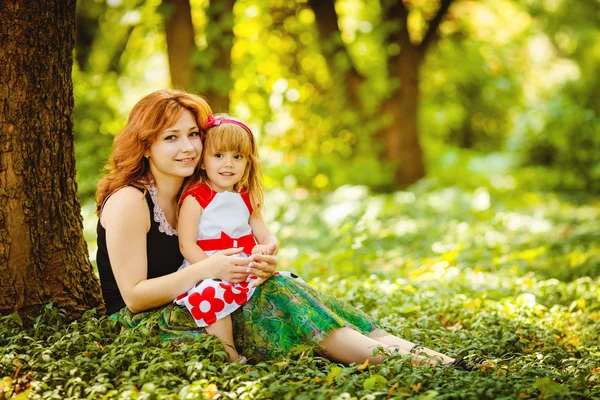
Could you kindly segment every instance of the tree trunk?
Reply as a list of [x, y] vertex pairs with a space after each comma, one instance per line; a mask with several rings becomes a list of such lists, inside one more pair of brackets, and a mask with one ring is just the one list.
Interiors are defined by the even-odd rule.
[[212, 0], [207, 10], [209, 25], [206, 32], [207, 36], [208, 50], [210, 53], [212, 62], [210, 66], [203, 71], [205, 75], [208, 79], [205, 79], [206, 87], [200, 89], [209, 102], [214, 112], [228, 112], [230, 105], [229, 99], [230, 93], [233, 88], [233, 82], [231, 76], [231, 55], [234, 36], [233, 32], [234, 20], [233, 8], [236, 0]]
[[187, 90], [191, 90], [191, 87], [193, 71], [192, 56], [195, 50], [194, 31], [189, 0], [163, 0], [163, 4], [169, 5], [169, 14], [164, 21], [172, 86], [179, 89]]
[[49, 302], [66, 310], [71, 317], [77, 317], [84, 311], [93, 307], [104, 309], [98, 280], [93, 272], [82, 230], [82, 221], [75, 180], [74, 137], [72, 116], [73, 104], [73, 88], [71, 75], [74, 41], [76, 0], [4, 0], [0, 6], [0, 58], [3, 62], [0, 68], [0, 179], [0, 292], [0, 314], [7, 314], [17, 311], [23, 316], [31, 316], [39, 313], [41, 306]]
[[419, 139], [418, 115], [419, 99], [419, 73], [424, 58], [429, 48], [439, 40], [438, 28], [448, 12], [453, 0], [441, 0], [439, 9], [429, 23], [428, 29], [421, 43], [417, 44], [412, 43], [408, 29], [409, 10], [403, 0], [391, 0], [383, 3], [382, 15], [384, 23], [394, 29], [389, 29], [387, 43], [398, 43], [401, 49], [400, 54], [388, 56], [388, 67], [390, 78], [399, 80], [400, 87], [392, 92], [386, 101], [382, 105], [382, 114], [390, 117], [391, 121], [390, 125], [377, 135], [382, 141], [382, 147], [384, 151], [384, 158], [396, 168], [393, 188], [404, 187], [414, 183], [425, 176], [425, 170], [422, 150]]
[[395, 167], [394, 182], [394, 187], [405, 187], [416, 182], [425, 175], [425, 169], [423, 161], [423, 154], [419, 139], [418, 115], [419, 93], [419, 74], [421, 63], [421, 56], [415, 48], [405, 48], [394, 71], [396, 76], [400, 81], [400, 88], [382, 104], [383, 114], [392, 118], [390, 123], [378, 136], [383, 140], [384, 158]]

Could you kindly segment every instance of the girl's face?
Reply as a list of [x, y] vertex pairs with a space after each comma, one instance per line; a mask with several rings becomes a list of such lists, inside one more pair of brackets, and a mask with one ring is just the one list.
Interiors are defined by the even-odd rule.
[[218, 192], [229, 191], [233, 191], [235, 185], [242, 179], [248, 163], [248, 156], [236, 151], [220, 151], [207, 148], [203, 158], [202, 168], [206, 170], [209, 182], [208, 182], [212, 189]]
[[193, 174], [202, 152], [202, 143], [199, 129], [193, 115], [190, 111], [185, 110], [181, 115], [174, 125], [164, 130], [144, 155], [148, 156], [151, 171], [156, 180], [163, 178], [174, 177], [183, 179]]

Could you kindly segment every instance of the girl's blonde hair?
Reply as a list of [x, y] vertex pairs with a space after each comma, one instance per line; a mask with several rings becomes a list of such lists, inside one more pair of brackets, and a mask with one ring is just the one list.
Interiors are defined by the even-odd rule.
[[[154, 178], [150, 170], [148, 160], [143, 156], [156, 140], [161, 132], [174, 125], [185, 110], [190, 111], [193, 116], [198, 127], [203, 127], [206, 123], [211, 110], [208, 104], [202, 97], [178, 90], [165, 89], [154, 92], [141, 99], [131, 110], [127, 123], [123, 130], [117, 134], [113, 142], [113, 151], [106, 166], [108, 173], [99, 183], [96, 195], [96, 211], [98, 215], [106, 198], [120, 188], [129, 185], [145, 190], [143, 184], [149, 182]], [[185, 187], [190, 178], [186, 178], [182, 187]]]
[[[248, 192], [254, 213], [260, 213], [264, 198], [264, 187], [262, 179], [262, 169], [259, 157], [257, 144], [254, 135], [243, 127], [231, 122], [223, 122], [219, 125], [214, 125], [206, 129], [203, 150], [200, 163], [195, 172], [193, 181], [199, 184], [207, 182], [209, 179], [205, 170], [201, 169], [205, 155], [217, 151], [227, 151], [238, 152], [244, 155], [248, 160], [244, 173], [239, 182], [234, 185], [234, 191], [239, 192], [244, 189]], [[226, 120], [234, 120], [231, 116], [224, 114], [220, 114], [213, 116], [217, 119]]]

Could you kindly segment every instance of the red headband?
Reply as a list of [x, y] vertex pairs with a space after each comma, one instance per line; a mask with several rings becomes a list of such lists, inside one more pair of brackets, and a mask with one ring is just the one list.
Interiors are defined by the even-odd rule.
[[215, 116], [211, 114], [207, 117], [207, 122], [202, 129], [205, 133], [210, 127], [219, 126], [223, 123], [231, 123], [239, 126], [243, 128], [252, 136], [252, 132], [248, 126], [239, 121], [231, 119], [224, 119], [218, 116]]

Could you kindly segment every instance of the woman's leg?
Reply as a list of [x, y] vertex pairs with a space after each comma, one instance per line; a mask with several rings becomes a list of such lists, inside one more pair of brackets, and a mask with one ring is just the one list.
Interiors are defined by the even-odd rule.
[[440, 360], [444, 364], [454, 361], [454, 359], [444, 354], [422, 347], [414, 348], [415, 344], [404, 339], [388, 334], [389, 335], [371, 338], [374, 340], [385, 346], [387, 350], [392, 351], [397, 350], [401, 355], [406, 355], [412, 353], [415, 355], [423, 355], [423, 353], [430, 357]]
[[[363, 363], [367, 358], [371, 364], [379, 364], [383, 359], [381, 354], [373, 356], [373, 351], [377, 346], [381, 346], [385, 348], [387, 353], [391, 353], [396, 350], [403, 355], [409, 354], [414, 345], [406, 340], [390, 335], [374, 338], [368, 337], [348, 327], [344, 327], [336, 330], [320, 343], [325, 349], [329, 358], [335, 361], [345, 363]], [[435, 359], [431, 360], [430, 356], [435, 357], [443, 363], [452, 362], [453, 359], [444, 355], [425, 348], [419, 348], [414, 354], [412, 361], [413, 365], [429, 364], [434, 365], [440, 364]], [[426, 353], [427, 356], [420, 355], [421, 352]]]
[[367, 358], [371, 364], [379, 364], [383, 359], [381, 355], [373, 356], [373, 350], [382, 344], [348, 327], [345, 327], [334, 330], [327, 338], [319, 343], [326, 350], [328, 358], [334, 361], [347, 364], [352, 363], [363, 363]]
[[217, 336], [220, 340], [224, 342], [224, 347], [228, 354], [231, 361], [237, 360], [240, 356], [236, 350], [234, 345], [232, 323], [231, 316], [227, 315], [226, 317], [206, 327], [206, 332], [213, 335]]

